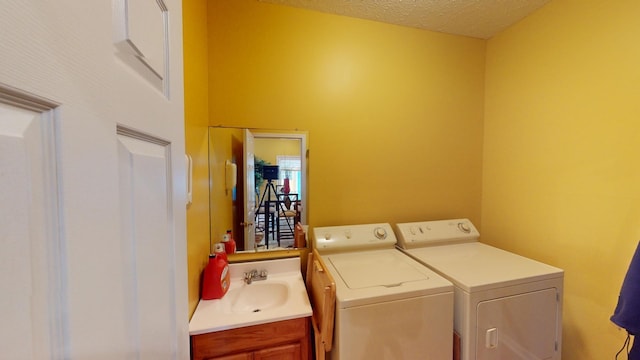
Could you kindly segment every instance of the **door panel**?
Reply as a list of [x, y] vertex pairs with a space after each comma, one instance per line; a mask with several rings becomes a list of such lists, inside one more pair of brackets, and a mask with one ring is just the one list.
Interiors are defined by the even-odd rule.
[[113, 0], [113, 13], [115, 29], [115, 45], [118, 50], [116, 56], [135, 71], [158, 90], [169, 96], [170, 87], [168, 82], [170, 69], [167, 65], [169, 58], [168, 15], [167, 6], [163, 0], [150, 1], [122, 0]]
[[[0, 280], [5, 295], [0, 300], [0, 346], [3, 356], [11, 350], [11, 359], [185, 359], [189, 357], [185, 213], [186, 193], [182, 75], [182, 17], [180, 0], [152, 0], [139, 4], [130, 0], [117, 0], [100, 2], [16, 0], [6, 0], [0, 15], [0, 142], [0, 199], [0, 260], [3, 271]], [[140, 29], [147, 22], [150, 28]]]
[[167, 264], [172, 263], [173, 239], [170, 226], [171, 212], [170, 165], [167, 148], [168, 144], [160, 140], [138, 134], [119, 128], [119, 152], [120, 200], [122, 223], [123, 256], [125, 260], [122, 280], [125, 287], [127, 322], [127, 338], [131, 340], [133, 346], [139, 346], [145, 356], [151, 359], [169, 358], [175, 351], [173, 340], [176, 336], [174, 327], [175, 311], [172, 305], [172, 291], [174, 287], [174, 280]]
[[[56, 158], [53, 127], [49, 113], [29, 110], [30, 97], [13, 93], [23, 103], [19, 106], [0, 103], [0, 285], [3, 292], [0, 301], [3, 320], [0, 324], [0, 347], [3, 357], [14, 359], [44, 358], [50, 354], [54, 357], [61, 357], [61, 333], [54, 330], [64, 326], [60, 299], [61, 285], [58, 200], [55, 166]], [[0, 101], [4, 92], [5, 98], [9, 93], [8, 89], [0, 89]]]
[[486, 301], [477, 304], [477, 334], [476, 345], [477, 351], [476, 358], [485, 360], [496, 359], [530, 360], [537, 359], [557, 359], [560, 355], [556, 349], [558, 338], [557, 330], [558, 312], [557, 290], [553, 288]]

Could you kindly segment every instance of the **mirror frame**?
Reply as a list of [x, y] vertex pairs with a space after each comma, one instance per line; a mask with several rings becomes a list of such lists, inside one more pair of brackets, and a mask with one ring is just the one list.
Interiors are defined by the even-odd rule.
[[[231, 126], [220, 126], [209, 126], [207, 140], [209, 155], [208, 161], [209, 169], [208, 175], [209, 185], [209, 194], [210, 204], [209, 208], [210, 252], [213, 252], [213, 248], [215, 243], [219, 242], [212, 230], [212, 220], [215, 215], [213, 207], [212, 195], [213, 191], [214, 181], [212, 177], [213, 146], [212, 142], [213, 138], [211, 131], [218, 129], [247, 129], [251, 131], [255, 138], [292, 139], [300, 140], [301, 154], [301, 168], [303, 169], [301, 179], [301, 186], [305, 190], [301, 197], [303, 208], [301, 215], [301, 223], [307, 224], [309, 206], [308, 202], [308, 131], [277, 129], [246, 128]], [[270, 250], [265, 249], [257, 251], [246, 250], [242, 253], [228, 254], [229, 262], [241, 262], [302, 256], [308, 252], [308, 244], [306, 248], [293, 248]], [[244, 183], [244, 179], [239, 176], [237, 180], [238, 187]], [[238, 163], [238, 167], [243, 166]]]
[[269, 139], [296, 139], [300, 140], [301, 158], [301, 175], [301, 187], [305, 190], [300, 199], [303, 205], [303, 210], [301, 213], [301, 224], [308, 224], [307, 220], [308, 206], [308, 193], [307, 178], [308, 174], [307, 161], [308, 153], [307, 140], [308, 134], [305, 132], [291, 131], [287, 133], [279, 132], [283, 130], [273, 130], [277, 132], [263, 132], [265, 129], [248, 129], [253, 133], [254, 138]]

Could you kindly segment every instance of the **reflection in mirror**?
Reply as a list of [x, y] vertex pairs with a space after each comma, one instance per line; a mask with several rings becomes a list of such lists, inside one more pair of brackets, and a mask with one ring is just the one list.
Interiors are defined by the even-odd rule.
[[[232, 230], [239, 252], [294, 249], [295, 245], [295, 227], [297, 223], [306, 224], [307, 188], [306, 184], [307, 168], [307, 148], [306, 133], [297, 131], [273, 131], [218, 127], [209, 127], [210, 208], [210, 234], [211, 246], [220, 241], [227, 230]], [[228, 189], [229, 168], [228, 162], [236, 164], [237, 174], [236, 187]]]

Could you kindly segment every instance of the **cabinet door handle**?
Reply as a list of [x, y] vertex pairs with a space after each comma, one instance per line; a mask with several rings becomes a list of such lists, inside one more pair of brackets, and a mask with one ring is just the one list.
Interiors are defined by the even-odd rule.
[[315, 271], [322, 273], [324, 272], [324, 269], [323, 268], [318, 261], [314, 261], [314, 265]]

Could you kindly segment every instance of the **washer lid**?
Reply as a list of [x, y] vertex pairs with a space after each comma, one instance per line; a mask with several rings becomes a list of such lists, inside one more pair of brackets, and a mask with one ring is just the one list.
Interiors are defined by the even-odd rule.
[[403, 250], [408, 254], [436, 271], [467, 292], [473, 292], [538, 281], [554, 278], [562, 278], [563, 270], [531, 259], [478, 242], [435, 246]]
[[421, 296], [445, 293], [452, 293], [453, 287], [451, 283], [431, 270], [397, 250], [393, 249], [376, 250], [322, 255], [324, 261], [328, 269], [332, 274], [336, 283], [337, 306], [343, 308]]
[[424, 280], [426, 275], [418, 269], [408, 263], [401, 258], [403, 255], [398, 252], [371, 252], [361, 254], [358, 256], [334, 256], [329, 259], [348, 288], [353, 289], [359, 289], [379, 286], [388, 287], [396, 287], [404, 283]]

